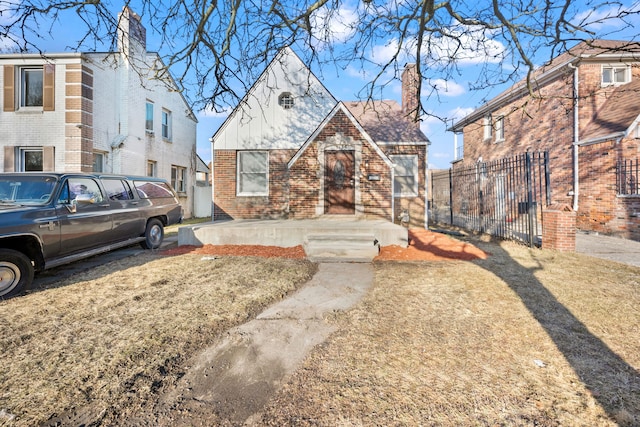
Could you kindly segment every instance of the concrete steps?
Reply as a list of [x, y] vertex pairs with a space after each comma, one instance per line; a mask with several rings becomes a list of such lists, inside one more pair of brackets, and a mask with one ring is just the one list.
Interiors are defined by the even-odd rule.
[[303, 247], [308, 258], [315, 262], [371, 262], [375, 256], [379, 254], [379, 243], [373, 234], [365, 232], [334, 232], [328, 231], [322, 233], [308, 234], [305, 236]]

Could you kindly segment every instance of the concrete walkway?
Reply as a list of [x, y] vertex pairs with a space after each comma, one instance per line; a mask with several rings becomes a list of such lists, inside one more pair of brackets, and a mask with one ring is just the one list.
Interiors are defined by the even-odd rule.
[[576, 235], [576, 252], [595, 257], [614, 261], [640, 267], [640, 242], [626, 239], [601, 235], [593, 233], [578, 232]]
[[269, 307], [254, 320], [230, 330], [217, 345], [205, 350], [190, 361], [190, 367], [175, 389], [162, 397], [155, 426], [184, 425], [212, 425], [219, 420], [235, 425], [253, 425], [260, 411], [287, 376], [296, 370], [313, 347], [323, 342], [336, 329], [324, 319], [333, 312], [347, 310], [359, 302], [372, 285], [374, 278], [373, 265], [364, 263], [319, 263], [319, 270], [309, 282], [291, 296]]

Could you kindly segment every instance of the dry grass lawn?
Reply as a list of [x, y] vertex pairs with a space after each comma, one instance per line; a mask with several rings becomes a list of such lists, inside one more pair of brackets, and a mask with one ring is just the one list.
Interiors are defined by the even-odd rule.
[[359, 307], [336, 318], [341, 329], [324, 345], [315, 351], [265, 410], [262, 419], [265, 425], [364, 426], [372, 425], [477, 426], [589, 426], [640, 425], [640, 269], [577, 255], [538, 250], [504, 242], [499, 245], [476, 243], [491, 254], [486, 260], [467, 262], [376, 263], [376, 286]]
[[[371, 425], [480, 426], [603, 426], [640, 425], [640, 269], [578, 255], [531, 249], [515, 244], [472, 241], [491, 255], [486, 259], [463, 261], [375, 262], [376, 281], [372, 290], [355, 309], [326, 319], [338, 325], [338, 331], [313, 351], [299, 370], [283, 385], [259, 418], [264, 425], [365, 426]], [[263, 307], [295, 289], [313, 274], [315, 265], [301, 260], [240, 257], [202, 260], [202, 255], [159, 256], [147, 254], [98, 268], [52, 288], [0, 302], [0, 321], [3, 325], [0, 352], [4, 368], [0, 372], [0, 425], [32, 426], [56, 417], [65, 426], [63, 414], [75, 408], [92, 407], [86, 418], [96, 425], [118, 425], [117, 417], [146, 407], [182, 375], [187, 357], [214, 342], [221, 333], [255, 315]]]
[[3, 367], [0, 371], [0, 425], [33, 426], [54, 418], [62, 425], [67, 412], [92, 408], [85, 418], [108, 424], [113, 412], [130, 411], [176, 381], [183, 371], [185, 361], [195, 352], [209, 345], [224, 331], [253, 317], [268, 305], [296, 289], [314, 274], [316, 266], [308, 261], [238, 257], [211, 260], [195, 255], [167, 257], [146, 253], [93, 269], [48, 289], [0, 302], [0, 321], [3, 331], [0, 341], [0, 357]]

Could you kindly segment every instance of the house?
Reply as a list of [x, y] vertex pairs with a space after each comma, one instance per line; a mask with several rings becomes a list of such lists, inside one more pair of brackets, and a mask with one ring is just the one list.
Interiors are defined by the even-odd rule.
[[461, 168], [522, 153], [548, 151], [549, 157], [551, 203], [570, 207], [576, 212], [578, 229], [640, 240], [640, 199], [638, 184], [640, 101], [640, 42], [595, 40], [590, 42], [582, 42], [535, 71], [529, 85], [523, 80], [453, 124], [451, 130], [463, 136], [463, 155], [454, 161], [453, 168]]
[[146, 52], [146, 33], [138, 15], [125, 6], [118, 20], [118, 51], [101, 53], [0, 54], [0, 84], [3, 105], [0, 114], [0, 171], [18, 171], [99, 172], [162, 177], [170, 181], [178, 193], [187, 218], [192, 215], [196, 160], [196, 133], [197, 119], [169, 76], [165, 75], [162, 81], [153, 78], [163, 67], [158, 53]]
[[332, 215], [356, 218], [381, 218], [397, 223], [399, 217], [414, 226], [426, 227], [426, 173], [429, 139], [420, 131], [419, 124], [408, 119], [408, 115], [417, 105], [415, 90], [416, 75], [414, 66], [407, 66], [403, 75], [403, 107], [394, 101], [344, 102], [336, 100], [333, 96], [290, 48], [284, 48], [275, 57], [212, 138], [213, 166], [213, 220], [258, 218], [305, 219]]

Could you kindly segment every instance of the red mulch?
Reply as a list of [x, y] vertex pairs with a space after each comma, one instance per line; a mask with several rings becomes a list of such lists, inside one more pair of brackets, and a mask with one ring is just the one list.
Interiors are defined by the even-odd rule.
[[[381, 247], [380, 253], [374, 260], [393, 260], [400, 261], [423, 260], [463, 260], [486, 259], [487, 253], [468, 243], [462, 242], [445, 235], [422, 229], [409, 229], [410, 246], [406, 248], [394, 245]], [[243, 256], [276, 257], [298, 259], [304, 259], [306, 255], [302, 246], [287, 247], [252, 245], [208, 245], [201, 246], [181, 246], [164, 250], [162, 254], [167, 256], [188, 254], [231, 256]]]
[[471, 244], [454, 239], [444, 234], [438, 233], [423, 229], [410, 229], [409, 233], [410, 245], [406, 248], [394, 245], [382, 247], [378, 256], [374, 260], [393, 260], [400, 261], [423, 260], [437, 261], [454, 260], [465, 260], [486, 259], [489, 254], [479, 249]]

